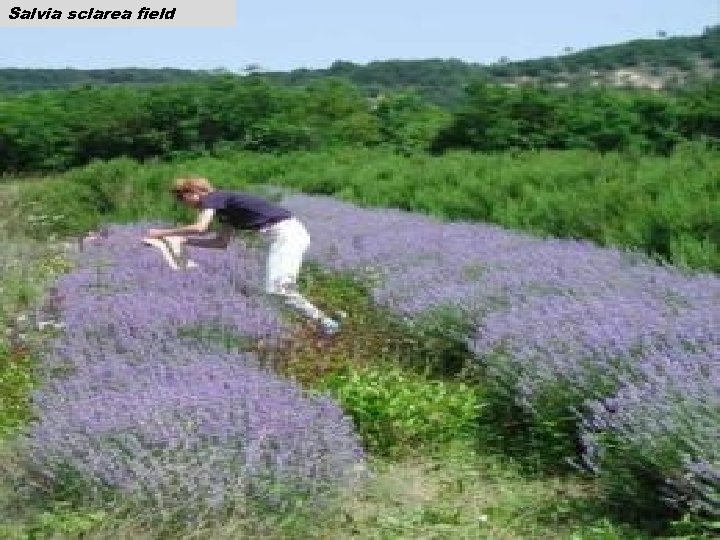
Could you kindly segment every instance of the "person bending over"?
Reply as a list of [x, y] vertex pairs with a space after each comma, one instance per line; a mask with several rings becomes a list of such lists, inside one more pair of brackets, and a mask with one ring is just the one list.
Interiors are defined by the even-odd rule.
[[[265, 292], [283, 299], [284, 303], [309, 319], [317, 322], [324, 335], [334, 335], [340, 328], [339, 322], [326, 315], [298, 292], [297, 281], [304, 254], [310, 243], [310, 237], [302, 223], [288, 210], [257, 196], [237, 191], [216, 190], [206, 178], [179, 178], [174, 181], [171, 191], [178, 201], [189, 207], [199, 211], [196, 222], [190, 225], [167, 229], [149, 229], [145, 238], [164, 240], [173, 240], [169, 243], [177, 257], [183, 250], [183, 245], [207, 248], [226, 248], [236, 230], [256, 231], [269, 239], [269, 248], [266, 266]], [[216, 216], [222, 225], [217, 237], [212, 238], [192, 238], [205, 233]]]

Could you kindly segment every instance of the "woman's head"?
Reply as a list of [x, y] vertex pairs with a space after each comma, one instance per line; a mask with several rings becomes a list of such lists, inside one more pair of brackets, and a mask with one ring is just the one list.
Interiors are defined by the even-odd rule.
[[191, 177], [189, 178], [179, 178], [174, 181], [171, 191], [177, 200], [189, 206], [194, 207], [198, 206], [202, 197], [215, 189], [206, 178], [198, 177]]

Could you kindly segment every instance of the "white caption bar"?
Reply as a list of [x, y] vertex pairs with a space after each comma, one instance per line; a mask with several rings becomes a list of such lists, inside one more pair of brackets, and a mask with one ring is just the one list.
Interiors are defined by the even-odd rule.
[[103, 0], [99, 1], [75, 0], [0, 0], [0, 27], [232, 27], [236, 26], [236, 0], [212, 0], [199, 2], [192, 0]]

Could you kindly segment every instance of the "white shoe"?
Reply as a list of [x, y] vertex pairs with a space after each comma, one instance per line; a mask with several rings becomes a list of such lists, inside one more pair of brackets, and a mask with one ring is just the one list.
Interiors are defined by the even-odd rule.
[[338, 333], [340, 329], [340, 323], [330, 318], [326, 318], [321, 322], [320, 327], [322, 334], [327, 337], [330, 337]]

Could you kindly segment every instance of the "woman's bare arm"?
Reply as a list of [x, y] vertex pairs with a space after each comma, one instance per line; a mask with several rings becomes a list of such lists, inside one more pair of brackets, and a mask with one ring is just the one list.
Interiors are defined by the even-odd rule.
[[150, 229], [145, 236], [152, 238], [159, 238], [165, 236], [184, 236], [205, 234], [207, 231], [214, 217], [215, 211], [214, 209], [205, 209], [200, 212], [195, 223], [185, 226], [168, 229]]
[[209, 248], [226, 249], [233, 236], [233, 229], [228, 226], [223, 226], [216, 236], [212, 238], [186, 238], [184, 244], [197, 247]]

